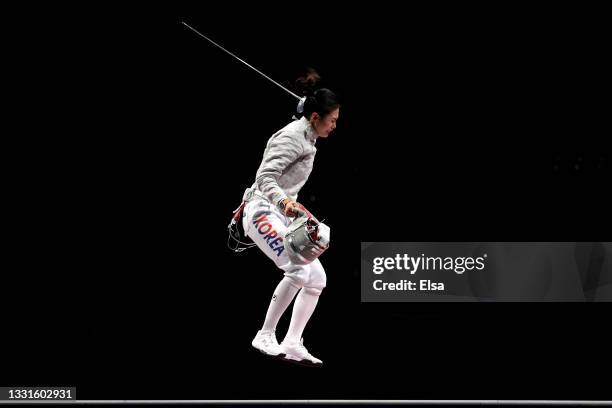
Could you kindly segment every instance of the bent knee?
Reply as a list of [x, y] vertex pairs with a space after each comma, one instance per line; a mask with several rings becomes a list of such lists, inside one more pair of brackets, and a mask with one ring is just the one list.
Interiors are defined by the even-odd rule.
[[307, 286], [303, 287], [303, 290], [307, 293], [314, 296], [320, 296], [321, 294], [323, 289], [322, 288], [306, 287]]
[[310, 276], [308, 265], [297, 265], [290, 263], [278, 267], [284, 271], [284, 276], [290, 279], [292, 284], [297, 287], [301, 288], [307, 285], [309, 280], [309, 274]]
[[310, 271], [310, 277], [309, 281], [306, 286], [317, 289], [321, 290], [326, 287], [326, 282], [327, 280], [325, 271], [320, 261], [317, 259], [310, 264], [309, 263]]

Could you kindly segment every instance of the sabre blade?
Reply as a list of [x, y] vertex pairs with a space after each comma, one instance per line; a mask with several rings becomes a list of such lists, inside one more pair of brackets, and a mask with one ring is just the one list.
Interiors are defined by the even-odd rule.
[[211, 43], [233, 57], [264, 77], [276, 85], [281, 88], [294, 97], [299, 100], [303, 99], [293, 92], [286, 88], [251, 65], [234, 54], [224, 48], [223, 47], [207, 37], [191, 26], [184, 22], [181, 22], [182, 24]]

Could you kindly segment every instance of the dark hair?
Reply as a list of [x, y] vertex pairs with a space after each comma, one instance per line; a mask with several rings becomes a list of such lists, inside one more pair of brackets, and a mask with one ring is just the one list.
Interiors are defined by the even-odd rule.
[[336, 109], [340, 107], [338, 97], [330, 90], [326, 88], [322, 88], [315, 91], [312, 96], [307, 97], [304, 103], [303, 115], [308, 119], [309, 119], [312, 113], [316, 111], [322, 118]]
[[303, 66], [297, 73], [297, 78], [294, 85], [295, 90], [298, 95], [303, 96], [308, 96], [312, 95], [317, 88], [321, 78], [317, 70], [311, 67]]

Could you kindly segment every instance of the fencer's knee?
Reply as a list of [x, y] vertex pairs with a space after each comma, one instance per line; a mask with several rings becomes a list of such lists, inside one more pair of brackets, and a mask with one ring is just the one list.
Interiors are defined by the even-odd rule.
[[323, 267], [318, 259], [307, 265], [296, 265], [291, 263], [284, 265], [280, 268], [285, 271], [285, 276], [292, 279], [295, 284], [295, 286], [312, 288], [321, 291], [326, 285], [326, 275]]
[[310, 264], [309, 263], [310, 271], [309, 281], [306, 286], [314, 288], [321, 290], [326, 287], [326, 280], [327, 280], [325, 271], [320, 261], [317, 259]]
[[295, 287], [295, 288], [300, 289], [303, 287], [304, 287], [304, 282], [296, 276], [290, 275], [285, 275], [284, 280], [285, 280], [290, 284]]
[[322, 292], [322, 288], [306, 287], [306, 285], [303, 289], [305, 292], [311, 295], [316, 296], [320, 296]]
[[284, 276], [290, 279], [292, 284], [297, 287], [301, 288], [308, 283], [308, 274], [307, 270], [304, 265], [296, 265], [289, 263], [279, 267], [285, 272]]

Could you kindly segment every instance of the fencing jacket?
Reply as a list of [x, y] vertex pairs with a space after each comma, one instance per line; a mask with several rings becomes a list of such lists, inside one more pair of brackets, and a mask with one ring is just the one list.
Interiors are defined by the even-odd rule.
[[306, 182], [312, 170], [316, 149], [315, 144], [318, 136], [312, 126], [305, 117], [292, 122], [271, 136], [267, 143], [260, 166], [257, 172], [255, 181], [251, 188], [246, 190], [242, 200], [246, 200], [251, 192], [262, 196], [275, 205], [286, 198], [296, 201], [300, 190]]

